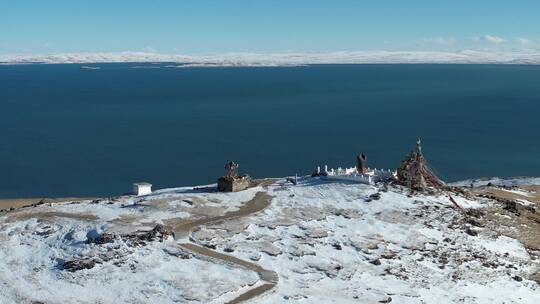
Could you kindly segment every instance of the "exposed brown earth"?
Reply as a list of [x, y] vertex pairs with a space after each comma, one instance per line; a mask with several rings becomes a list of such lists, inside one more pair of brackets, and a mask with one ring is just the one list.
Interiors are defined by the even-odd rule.
[[[491, 187], [484, 187], [474, 190], [475, 194], [487, 195], [499, 201], [498, 205], [484, 209], [485, 213], [485, 217], [482, 221], [486, 227], [498, 235], [502, 235], [517, 239], [522, 242], [529, 253], [534, 258], [540, 258], [540, 210], [537, 209], [540, 205], [540, 185], [530, 185], [528, 186], [521, 186], [518, 188], [511, 188], [527, 191], [527, 195], [507, 191], [503, 188]], [[540, 284], [540, 269], [531, 278]], [[525, 205], [515, 202], [516, 200], [529, 201], [531, 205]]]
[[88, 214], [69, 213], [53, 211], [41, 212], [32, 212], [21, 211], [10, 213], [7, 222], [23, 221], [32, 218], [43, 220], [51, 220], [56, 217], [69, 218], [84, 221], [93, 221], [98, 220], [98, 217]]
[[40, 202], [55, 203], [63, 202], [78, 201], [92, 200], [98, 198], [84, 198], [69, 197], [65, 198], [28, 198], [6, 199], [0, 199], [0, 210], [7, 210], [11, 208], [17, 208], [34, 205], [35, 204], [40, 204]]
[[519, 199], [528, 201], [540, 204], [540, 186], [535, 185], [533, 186], [521, 186], [520, 189], [527, 191], [529, 195], [527, 196], [507, 191], [501, 188], [489, 187], [479, 190], [486, 194], [490, 194], [500, 198], [515, 200]]

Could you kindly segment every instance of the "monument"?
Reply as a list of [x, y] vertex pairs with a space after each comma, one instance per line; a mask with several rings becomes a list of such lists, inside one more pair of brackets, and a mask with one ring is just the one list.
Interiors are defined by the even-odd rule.
[[423, 190], [429, 187], [439, 189], [443, 188], [447, 185], [440, 179], [436, 175], [430, 167], [422, 154], [421, 140], [419, 138], [417, 141], [415, 150], [406, 156], [397, 171], [397, 178], [400, 183], [414, 190]]
[[233, 161], [228, 161], [225, 165], [226, 174], [218, 179], [218, 192], [235, 192], [244, 190], [248, 188], [250, 184], [251, 178], [247, 175], [238, 175], [238, 169], [239, 165]]

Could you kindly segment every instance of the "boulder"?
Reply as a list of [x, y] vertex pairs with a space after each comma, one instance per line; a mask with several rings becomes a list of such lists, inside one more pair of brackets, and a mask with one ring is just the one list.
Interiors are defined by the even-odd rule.
[[67, 261], [63, 264], [62, 269], [62, 270], [66, 270], [72, 272], [73, 272], [84, 269], [90, 269], [94, 267], [98, 261], [92, 258], [88, 259], [83, 259]]

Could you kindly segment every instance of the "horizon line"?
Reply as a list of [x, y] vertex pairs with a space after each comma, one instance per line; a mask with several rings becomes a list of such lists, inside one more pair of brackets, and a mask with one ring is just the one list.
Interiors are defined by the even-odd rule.
[[0, 54], [0, 64], [54, 64], [71, 63], [75, 64], [94, 63], [179, 63], [195, 65], [267, 66], [326, 64], [356, 64], [413, 63], [450, 63], [473, 64], [529, 64], [533, 65], [540, 64], [540, 50], [513, 50], [509, 51], [499, 50], [473, 49], [465, 49], [456, 51], [399, 51], [377, 50], [355, 51], [312, 52], [304, 51], [268, 52], [231, 52], [206, 55], [194, 55], [137, 51], [103, 52], [70, 52], [50, 54]]

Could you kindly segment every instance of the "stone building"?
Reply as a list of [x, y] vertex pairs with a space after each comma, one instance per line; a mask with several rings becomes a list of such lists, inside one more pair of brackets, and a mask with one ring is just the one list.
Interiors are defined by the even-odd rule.
[[225, 166], [226, 174], [218, 179], [218, 188], [217, 186], [219, 192], [235, 192], [244, 190], [248, 188], [251, 182], [250, 177], [246, 175], [240, 176], [237, 171], [239, 165], [232, 161], [228, 161]]

